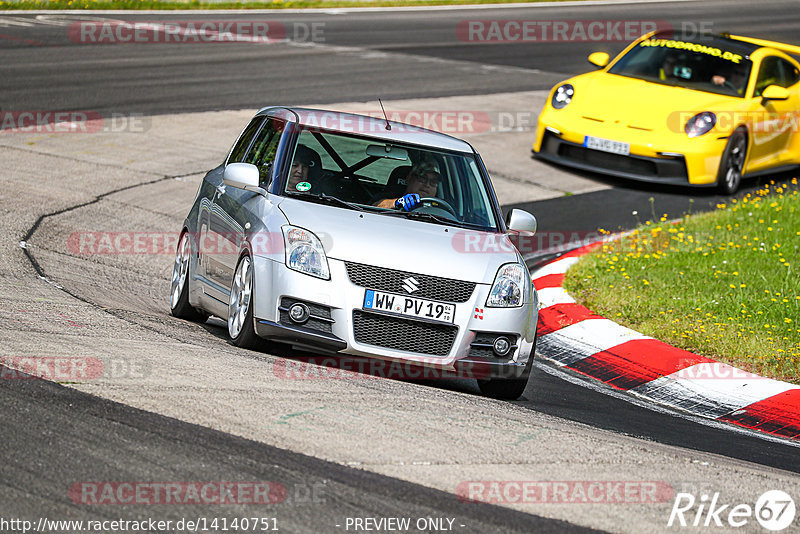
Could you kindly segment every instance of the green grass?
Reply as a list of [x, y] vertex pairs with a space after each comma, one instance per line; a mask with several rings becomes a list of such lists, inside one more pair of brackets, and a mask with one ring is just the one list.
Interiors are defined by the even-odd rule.
[[227, 1], [211, 2], [198, 0], [42, 0], [0, 0], [0, 10], [49, 10], [72, 9], [111, 10], [163, 10], [186, 9], [285, 9], [351, 7], [395, 7], [425, 5], [460, 5], [535, 2], [553, 0], [360, 0], [284, 0], [262, 1]]
[[662, 222], [641, 226], [629, 236], [605, 244], [567, 272], [565, 287], [576, 299], [593, 311], [640, 332], [673, 345], [761, 375], [800, 384], [800, 215], [800, 196], [795, 178], [788, 184], [769, 187], [719, 206], [713, 212], [687, 216], [677, 223]]

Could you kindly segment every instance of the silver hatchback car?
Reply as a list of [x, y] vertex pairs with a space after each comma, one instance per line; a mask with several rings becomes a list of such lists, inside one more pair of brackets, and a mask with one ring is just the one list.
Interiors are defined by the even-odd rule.
[[524, 261], [513, 244], [513, 234], [531, 235], [537, 228], [533, 215], [514, 209], [504, 221], [487, 172], [477, 152], [468, 143], [443, 134], [379, 118], [311, 109], [273, 107], [260, 110], [241, 134], [222, 165], [206, 174], [183, 226], [172, 275], [170, 300], [172, 315], [191, 320], [205, 320], [210, 314], [226, 319], [233, 344], [256, 349], [262, 338], [325, 354], [336, 353], [451, 371], [466, 370], [477, 379], [482, 393], [496, 398], [515, 399], [523, 393], [529, 376], [536, 344], [537, 296]]

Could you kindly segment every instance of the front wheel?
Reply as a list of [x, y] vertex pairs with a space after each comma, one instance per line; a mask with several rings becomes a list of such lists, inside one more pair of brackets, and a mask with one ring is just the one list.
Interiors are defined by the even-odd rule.
[[720, 192], [726, 195], [731, 195], [737, 191], [741, 183], [743, 171], [747, 148], [747, 136], [746, 132], [743, 128], [739, 128], [731, 135], [721, 158], [717, 181]]
[[227, 321], [229, 335], [233, 343], [239, 347], [253, 349], [260, 345], [260, 338], [255, 334], [253, 315], [253, 268], [251, 258], [247, 255], [243, 255], [240, 260], [235, 271], [230, 295]]
[[170, 303], [172, 316], [192, 321], [203, 322], [208, 319], [208, 314], [199, 311], [190, 304], [188, 299], [189, 287], [189, 269], [191, 258], [191, 241], [188, 233], [184, 233], [182, 236], [177, 248], [171, 281], [170, 290]]

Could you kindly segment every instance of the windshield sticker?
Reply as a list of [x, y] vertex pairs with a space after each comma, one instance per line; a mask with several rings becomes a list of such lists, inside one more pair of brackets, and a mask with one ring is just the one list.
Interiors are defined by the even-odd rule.
[[721, 58], [739, 64], [743, 56], [727, 51], [723, 51], [718, 48], [708, 46], [700, 44], [676, 40], [658, 39], [648, 39], [639, 43], [639, 46], [646, 47], [661, 47], [681, 50], [685, 50], [702, 53]]
[[296, 190], [303, 192], [309, 191], [312, 187], [310, 183], [308, 182], [299, 182], [296, 186]]

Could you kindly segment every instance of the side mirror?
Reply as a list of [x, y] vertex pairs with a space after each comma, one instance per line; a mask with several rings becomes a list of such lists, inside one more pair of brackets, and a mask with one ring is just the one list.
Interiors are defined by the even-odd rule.
[[246, 163], [231, 163], [226, 166], [223, 176], [223, 182], [227, 185], [238, 188], [245, 189], [254, 188], [259, 188], [259, 169], [254, 165]]
[[788, 99], [790, 95], [789, 91], [785, 88], [775, 85], [770, 85], [765, 88], [761, 95], [763, 101], [776, 100], [782, 101]]
[[599, 68], [603, 68], [609, 63], [610, 57], [608, 53], [602, 52], [594, 52], [587, 57], [588, 61]]
[[507, 215], [506, 222], [508, 229], [520, 232], [524, 232], [533, 235], [537, 229], [537, 220], [533, 215], [523, 210], [518, 209], [514, 209]]

